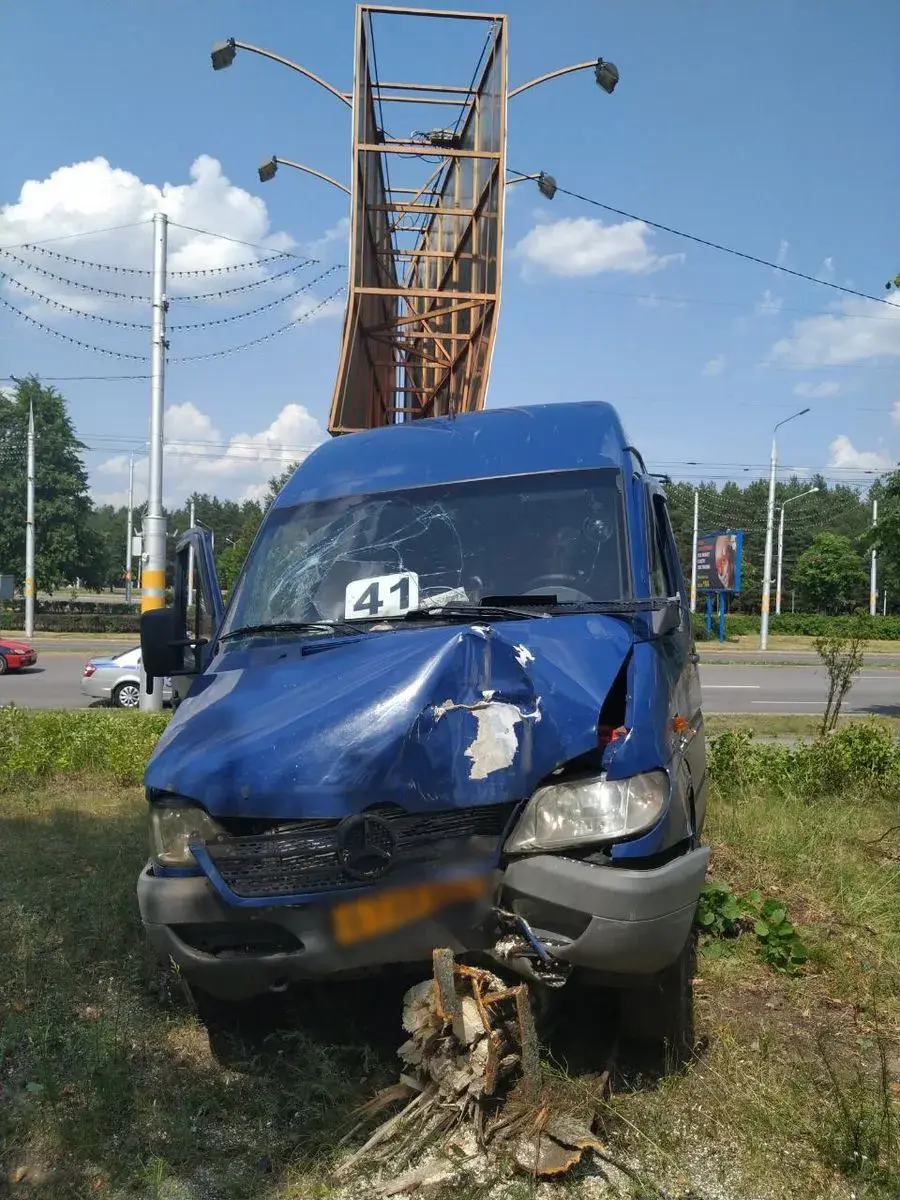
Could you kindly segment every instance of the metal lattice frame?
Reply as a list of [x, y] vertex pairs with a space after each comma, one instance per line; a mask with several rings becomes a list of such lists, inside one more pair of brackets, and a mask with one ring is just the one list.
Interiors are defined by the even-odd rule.
[[[507, 48], [505, 16], [363, 5], [357, 11], [353, 115], [352, 206], [348, 297], [337, 380], [329, 425], [331, 434], [357, 431], [423, 417], [482, 409], [485, 400], [500, 296], [506, 151]], [[480, 68], [469, 87], [380, 81], [375, 68], [372, 27], [374, 18], [414, 17], [433, 22], [483, 22], [487, 33]], [[450, 116], [449, 135], [443, 139], [395, 138], [385, 129], [421, 110]], [[390, 175], [402, 176], [404, 186], [393, 186]]]

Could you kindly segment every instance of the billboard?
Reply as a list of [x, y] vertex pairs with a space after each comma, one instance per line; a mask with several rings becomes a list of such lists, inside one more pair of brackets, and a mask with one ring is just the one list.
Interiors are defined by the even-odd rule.
[[697, 586], [698, 591], [740, 592], [743, 543], [743, 531], [720, 531], [699, 535], [697, 542], [696, 570]]

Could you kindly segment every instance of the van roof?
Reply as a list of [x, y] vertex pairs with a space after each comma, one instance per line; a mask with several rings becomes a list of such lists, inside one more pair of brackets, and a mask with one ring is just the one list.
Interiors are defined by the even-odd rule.
[[366, 494], [497, 476], [620, 465], [627, 442], [615, 408], [605, 402], [589, 401], [490, 409], [453, 418], [431, 418], [329, 439], [304, 460], [275, 501], [279, 507], [355, 494]]

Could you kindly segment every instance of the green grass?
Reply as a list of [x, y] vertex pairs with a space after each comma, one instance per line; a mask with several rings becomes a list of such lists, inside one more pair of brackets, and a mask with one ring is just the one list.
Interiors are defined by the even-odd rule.
[[[144, 954], [133, 886], [146, 851], [142, 792], [85, 775], [0, 793], [0, 1181], [27, 1172], [12, 1194], [48, 1200], [179, 1196], [176, 1185], [190, 1185], [195, 1200], [285, 1200], [329, 1195], [328, 1178], [338, 1141], [353, 1127], [353, 1106], [396, 1077], [403, 981], [310, 987], [288, 1006], [257, 1009], [236, 1033], [208, 1032], [178, 1003], [161, 1004]], [[702, 948], [696, 990], [700, 1030], [707, 1043], [691, 1066], [661, 1082], [620, 1049], [615, 1088], [603, 1111], [610, 1150], [677, 1197], [779, 1200], [888, 1200], [899, 1195], [878, 1156], [887, 1154], [878, 1103], [900, 1087], [900, 833], [875, 840], [900, 819], [900, 802], [889, 790], [808, 801], [750, 793], [728, 800], [712, 796], [708, 821], [713, 874], [739, 891], [754, 887], [784, 900], [811, 951], [811, 967], [797, 979], [784, 978], [760, 962], [750, 938], [708, 943]], [[591, 999], [578, 1022], [579, 1051], [549, 1047], [569, 1086], [596, 1098], [595, 1058], [613, 1038], [602, 1007]], [[543, 1196], [521, 1179], [499, 1187], [451, 1188], [447, 1197]], [[594, 1197], [593, 1184], [575, 1179], [555, 1185], [566, 1195]], [[878, 1048], [886, 1047], [889, 1077], [881, 1081]], [[865, 1162], [853, 1158], [855, 1146], [869, 1147]]]
[[[705, 641], [698, 643], [698, 649], [703, 656], [719, 653], [725, 655], [731, 650], [760, 650], [760, 636], [758, 632], [728, 636], [726, 643], [720, 643], [716, 640]], [[800, 635], [770, 634], [768, 638], [768, 651], [815, 651], [814, 638]], [[873, 655], [884, 654], [900, 654], [900, 641], [887, 639], [881, 640], [874, 639], [863, 642], [866, 652]], [[717, 631], [713, 637], [717, 639]]]
[[[769, 737], [814, 738], [820, 733], [821, 717], [810, 715], [706, 713], [704, 717], [704, 725], [708, 735], [713, 736], [732, 729], [748, 729], [758, 736]], [[889, 728], [896, 736], [900, 736], [900, 717], [879, 717], [878, 722]], [[839, 719], [839, 727], [863, 722], [872, 719], [864, 716], [844, 716]]]

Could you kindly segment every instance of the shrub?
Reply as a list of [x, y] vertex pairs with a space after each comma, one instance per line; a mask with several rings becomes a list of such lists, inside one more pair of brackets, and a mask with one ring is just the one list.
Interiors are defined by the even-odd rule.
[[[900, 640], [900, 617], [873, 617], [866, 613], [854, 616], [834, 617], [820, 614], [785, 613], [770, 616], [769, 631], [770, 635], [799, 636], [815, 638], [837, 635], [849, 636], [856, 630], [864, 640]], [[730, 636], [751, 635], [760, 633], [760, 615], [737, 613], [726, 616], [726, 633]], [[698, 611], [694, 616], [694, 633], [699, 638], [705, 631], [705, 613]], [[714, 617], [714, 636], [717, 625]]]
[[0, 708], [0, 787], [25, 784], [56, 775], [89, 772], [110, 776], [122, 784], [140, 783], [147, 762], [170, 717], [168, 713], [141, 714], [124, 711], [46, 711], [9, 707]]
[[[126, 633], [139, 634], [140, 626], [140, 614], [134, 611], [129, 615], [75, 613], [71, 614], [51, 613], [37, 614], [35, 623], [37, 635], [43, 632], [100, 634], [109, 633]], [[0, 614], [0, 626], [10, 631], [19, 631], [24, 629], [24, 614], [6, 611]]]
[[708, 762], [710, 776], [722, 795], [733, 798], [748, 789], [767, 789], [775, 793], [790, 792], [810, 801], [819, 795], [836, 794], [849, 790], [900, 789], [900, 753], [889, 727], [875, 720], [853, 722], [811, 742], [791, 747], [755, 742], [751, 731], [744, 729], [729, 730], [709, 741]]

